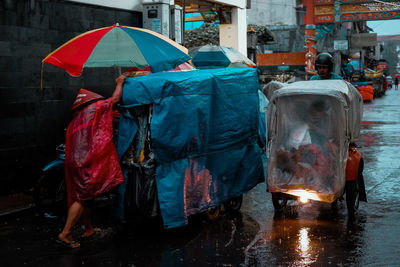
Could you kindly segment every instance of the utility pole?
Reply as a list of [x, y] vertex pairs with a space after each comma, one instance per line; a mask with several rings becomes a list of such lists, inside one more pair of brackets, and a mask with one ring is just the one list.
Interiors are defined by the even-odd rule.
[[314, 71], [314, 62], [316, 55], [316, 49], [315, 28], [316, 28], [314, 20], [314, 0], [303, 0], [303, 4], [306, 8], [306, 15], [304, 16], [305, 32], [305, 47], [307, 50], [306, 57], [305, 62], [306, 60], [306, 76], [313, 75]]
[[182, 44], [184, 47], [185, 43], [185, 25], [186, 9], [186, 0], [183, 0], [182, 5], [182, 28], [181, 26], [182, 32]]
[[[341, 20], [340, 1], [341, 0], [335, 0], [334, 3], [334, 10], [335, 12], [334, 17], [335, 27], [334, 31], [334, 36], [335, 40], [340, 40]], [[340, 74], [341, 62], [341, 54], [340, 50], [335, 50], [333, 55], [334, 67], [333, 72], [337, 74]]]

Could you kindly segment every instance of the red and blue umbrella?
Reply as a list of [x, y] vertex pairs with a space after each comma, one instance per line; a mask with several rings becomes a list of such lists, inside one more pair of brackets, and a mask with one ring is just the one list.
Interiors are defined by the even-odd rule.
[[181, 64], [190, 60], [187, 49], [162, 35], [146, 29], [124, 26], [120, 26], [117, 24], [112, 26], [93, 30], [84, 33], [74, 38], [62, 45], [43, 59], [42, 63], [48, 63], [64, 69], [72, 76], [80, 76], [84, 67], [136, 67], [139, 69], [150, 68], [152, 73], [164, 71], [172, 70]]

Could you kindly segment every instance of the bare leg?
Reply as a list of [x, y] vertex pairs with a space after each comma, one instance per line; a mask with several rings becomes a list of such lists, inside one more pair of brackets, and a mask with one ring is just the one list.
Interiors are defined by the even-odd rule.
[[85, 229], [85, 231], [83, 235], [83, 237], [87, 237], [92, 236], [95, 232], [95, 230], [92, 225], [91, 220], [91, 209], [89, 208], [85, 208], [82, 214], [82, 221], [84, 225]]
[[[68, 210], [68, 213], [66, 222], [64, 228], [58, 237], [61, 240], [65, 242], [70, 243], [73, 241], [72, 238], [72, 232], [71, 234], [72, 229], [81, 217], [84, 210], [84, 206], [82, 204], [78, 202], [74, 202]], [[75, 242], [74, 246], [78, 247], [80, 244]]]

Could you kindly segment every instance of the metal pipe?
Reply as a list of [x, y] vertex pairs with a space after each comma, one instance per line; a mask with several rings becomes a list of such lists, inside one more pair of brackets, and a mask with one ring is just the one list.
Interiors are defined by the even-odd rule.
[[182, 32], [182, 44], [184, 47], [185, 41], [184, 39], [185, 35], [185, 18], [186, 10], [185, 8], [186, 4], [186, 0], [183, 0], [182, 5], [183, 5], [182, 10], [182, 28], [181, 26]]

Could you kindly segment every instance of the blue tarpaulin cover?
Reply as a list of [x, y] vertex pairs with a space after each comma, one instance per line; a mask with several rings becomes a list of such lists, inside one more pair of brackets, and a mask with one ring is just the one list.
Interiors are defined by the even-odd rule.
[[202, 69], [205, 68], [221, 68], [229, 66], [230, 62], [229, 58], [225, 55], [223, 51], [212, 51], [208, 52], [198, 52], [198, 53], [195, 58], [192, 59], [194, 65], [195, 63], [196, 68]]
[[[184, 72], [167, 72], [132, 78], [127, 78], [124, 85], [121, 106], [126, 108], [144, 105], [153, 104], [153, 109], [150, 128], [152, 148], [157, 162], [156, 179], [160, 208], [165, 228], [179, 227], [187, 224], [187, 217], [217, 206], [230, 198], [239, 196], [265, 180], [261, 156], [262, 152], [257, 144], [260, 110], [258, 93], [260, 86], [256, 69], [221, 69], [199, 70]], [[120, 158], [131, 143], [138, 128], [136, 120], [128, 115], [122, 113], [120, 124], [117, 150]]]

